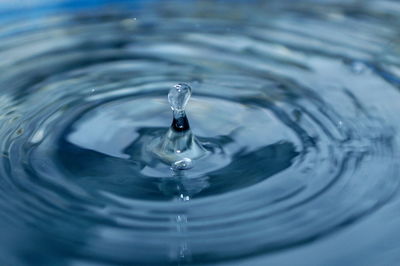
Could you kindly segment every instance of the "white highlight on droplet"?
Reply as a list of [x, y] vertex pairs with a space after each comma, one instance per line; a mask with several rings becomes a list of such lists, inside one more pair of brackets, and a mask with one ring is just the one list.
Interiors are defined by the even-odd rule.
[[171, 165], [172, 170], [184, 170], [192, 168], [193, 164], [192, 160], [189, 158], [184, 158], [182, 159], [177, 161], [172, 164], [172, 167]]

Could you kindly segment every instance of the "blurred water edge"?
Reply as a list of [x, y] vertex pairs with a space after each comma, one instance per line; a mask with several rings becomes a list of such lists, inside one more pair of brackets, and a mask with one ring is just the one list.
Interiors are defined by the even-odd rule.
[[130, 7], [138, 7], [145, 3], [156, 2], [161, 0], [14, 0], [0, 0], [0, 21], [4, 19], [35, 17], [45, 16], [45, 15], [64, 10], [76, 10], [89, 8], [100, 9], [100, 8], [118, 5], [127, 5]]

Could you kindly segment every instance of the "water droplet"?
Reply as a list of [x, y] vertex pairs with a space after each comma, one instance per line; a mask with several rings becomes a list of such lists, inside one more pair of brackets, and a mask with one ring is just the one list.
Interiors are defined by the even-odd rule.
[[[190, 197], [186, 195], [182, 194], [180, 194], [179, 199], [182, 201], [189, 201], [190, 199]], [[178, 222], [187, 222], [187, 217], [178, 216], [179, 218], [179, 220], [177, 219]], [[182, 219], [183, 218], [185, 219]]]
[[367, 67], [364, 63], [358, 61], [351, 63], [351, 69], [353, 73], [357, 74], [361, 74], [366, 71]]
[[16, 132], [16, 136], [17, 135], [19, 136], [23, 134], [24, 130], [23, 128], [19, 128]]
[[190, 128], [188, 119], [187, 118], [184, 109], [191, 95], [191, 88], [186, 84], [181, 83], [176, 85], [169, 91], [168, 100], [170, 102], [173, 113], [173, 119], [170, 128], [162, 138], [157, 137], [154, 141], [156, 142], [150, 144], [154, 153], [163, 161], [167, 163], [173, 171], [185, 170], [193, 167], [193, 163], [192, 161], [204, 156], [207, 152], [202, 145], [193, 134]]
[[174, 170], [184, 170], [192, 168], [193, 164], [192, 165], [192, 160], [189, 158], [184, 158], [182, 159], [177, 161], [172, 164], [171, 168]]
[[191, 95], [191, 88], [189, 85], [182, 83], [175, 85], [169, 92], [168, 96], [168, 100], [170, 104], [173, 111], [181, 112], [185, 110], [185, 107]]

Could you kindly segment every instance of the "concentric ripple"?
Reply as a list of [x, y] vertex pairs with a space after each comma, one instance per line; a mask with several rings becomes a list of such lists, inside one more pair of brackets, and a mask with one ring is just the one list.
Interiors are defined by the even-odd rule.
[[[0, 27], [0, 123], [0, 215], [5, 237], [1, 241], [0, 260], [9, 265], [26, 265], [33, 262], [39, 265], [147, 265], [212, 264], [282, 251], [318, 240], [342, 229], [351, 227], [389, 202], [397, 192], [399, 183], [398, 136], [400, 101], [399, 12], [400, 6], [394, 2], [367, 1], [361, 6], [355, 2], [275, 1], [235, 3], [235, 11], [224, 2], [191, 2], [187, 1], [140, 8], [128, 5], [83, 10], [33, 18], [23, 22], [11, 20]], [[182, 81], [193, 87], [193, 96], [187, 111], [193, 132], [212, 152], [211, 160], [198, 161], [193, 169], [177, 173], [155, 160], [146, 151], [148, 143], [169, 128], [171, 115], [166, 96], [170, 87]]]

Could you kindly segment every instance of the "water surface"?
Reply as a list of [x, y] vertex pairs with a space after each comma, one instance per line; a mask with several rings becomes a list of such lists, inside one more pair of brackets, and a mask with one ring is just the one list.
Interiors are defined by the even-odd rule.
[[[41, 7], [28, 12], [3, 15], [0, 30], [0, 235], [0, 262], [4, 265], [291, 265], [396, 265], [400, 258], [398, 208], [399, 169], [400, 81], [400, 5], [394, 1], [236, 1], [229, 3], [218, 1], [168, 1], [163, 4], [136, 2], [71, 8], [67, 5], [60, 9]], [[191, 170], [175, 172], [148, 153], [150, 142], [167, 131], [172, 117], [166, 94], [172, 85], [182, 82], [190, 84], [194, 92], [187, 109], [192, 131], [212, 151], [206, 159], [197, 161]]]

